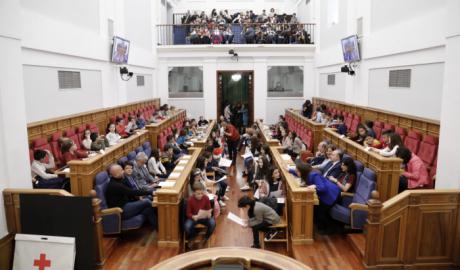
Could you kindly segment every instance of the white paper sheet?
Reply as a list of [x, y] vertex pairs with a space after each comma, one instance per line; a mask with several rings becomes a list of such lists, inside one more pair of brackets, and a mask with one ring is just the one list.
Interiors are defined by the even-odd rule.
[[183, 159], [187, 159], [187, 160], [191, 158], [191, 155], [184, 155], [180, 158]]
[[198, 219], [202, 219], [209, 218], [210, 212], [211, 214], [212, 209], [206, 210], [200, 209], [198, 213], [197, 212]]
[[290, 160], [291, 158], [291, 156], [287, 154], [282, 154], [281, 156], [284, 161]]
[[174, 171], [181, 171], [186, 167], [177, 165], [176, 167], [175, 165]]
[[251, 152], [250, 151], [246, 153], [240, 156], [244, 159], [245, 159], [253, 156]]
[[280, 197], [282, 198], [277, 198], [277, 203], [282, 204], [286, 203], [285, 202], [285, 198], [284, 198]]
[[178, 163], [178, 165], [186, 165], [188, 162], [188, 160], [180, 160]]
[[180, 174], [179, 172], [172, 172], [169, 176], [168, 178], [172, 179], [179, 178]]
[[221, 158], [219, 162], [219, 167], [230, 167], [232, 163], [232, 160], [227, 159], [225, 158]]
[[231, 212], [229, 212], [228, 216], [226, 217], [230, 220], [242, 226], [245, 226], [246, 224], [246, 222], [238, 216], [234, 214]]
[[165, 181], [162, 182], [161, 183], [160, 181], [159, 186], [163, 188], [163, 187], [165, 188], [169, 187], [173, 187], [175, 186], [175, 182]]
[[66, 168], [61, 171], [65, 173], [70, 173], [70, 168]]
[[217, 179], [216, 183], [223, 181], [227, 179], [227, 176], [225, 176], [221, 177], [218, 181]]

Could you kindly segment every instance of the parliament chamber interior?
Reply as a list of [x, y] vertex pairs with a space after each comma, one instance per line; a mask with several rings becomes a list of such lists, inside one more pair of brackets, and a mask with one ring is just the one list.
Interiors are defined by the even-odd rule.
[[458, 140], [460, 107], [460, 0], [154, 0], [0, 0], [0, 47], [3, 54], [0, 63], [0, 212], [0, 269], [29, 270], [104, 269], [109, 270], [248, 269], [351, 269], [460, 269], [460, 165]]

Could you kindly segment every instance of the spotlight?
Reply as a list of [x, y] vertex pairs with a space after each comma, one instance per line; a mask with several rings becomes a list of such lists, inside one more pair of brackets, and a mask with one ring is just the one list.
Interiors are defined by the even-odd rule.
[[[120, 75], [122, 80], [127, 81], [133, 76], [133, 72], [128, 72], [130, 71], [126, 68], [128, 67], [120, 67]], [[127, 76], [124, 76], [125, 75]]]
[[242, 76], [241, 74], [237, 73], [233, 74], [231, 77], [232, 81], [233, 81], [237, 82], [241, 80]]
[[350, 70], [348, 66], [346, 65], [345, 65], [341, 67], [341, 72], [346, 72], [347, 74]]
[[228, 52], [228, 54], [232, 55], [231, 57], [232, 59], [236, 59], [237, 62], [238, 60], [238, 54], [233, 50], [235, 49], [230, 49]]

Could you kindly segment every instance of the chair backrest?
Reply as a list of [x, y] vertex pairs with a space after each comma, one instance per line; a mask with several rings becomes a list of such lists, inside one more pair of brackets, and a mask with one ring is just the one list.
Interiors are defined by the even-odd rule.
[[53, 156], [55, 157], [55, 161], [59, 164], [60, 163], [62, 163], [62, 154], [60, 148], [59, 140], [62, 136], [62, 135], [61, 131], [56, 131], [56, 132], [52, 134], [50, 142], [51, 147]]
[[407, 133], [405, 129], [401, 127], [395, 127], [395, 133], [399, 135], [400, 136], [402, 141], [404, 142], [405, 138], [407, 135]]
[[105, 191], [106, 193], [107, 186], [110, 180], [108, 173], [105, 171], [101, 171], [103, 172], [98, 173], [95, 178], [95, 189], [97, 196], [101, 201], [100, 205], [101, 209], [105, 209], [108, 207], [107, 204], [105, 196]]
[[89, 123], [87, 126], [88, 130], [89, 128], [92, 133], [98, 133], [99, 135], [99, 130], [98, 126], [94, 123]]
[[374, 124], [373, 129], [376, 135], [376, 138], [380, 140], [381, 135], [383, 128], [383, 123], [379, 121], [375, 121]]
[[133, 160], [134, 160], [136, 156], [136, 152], [132, 151], [130, 152], [129, 152], [127, 156], [128, 160], [132, 161]]
[[375, 174], [371, 169], [365, 168], [356, 187], [355, 192], [353, 199], [353, 202], [363, 204], [367, 204], [367, 202], [371, 196], [371, 192], [376, 189], [375, 188], [376, 184], [375, 179]]
[[[51, 153], [53, 152], [51, 146], [48, 142], [46, 138], [36, 138], [32, 143], [32, 150], [31, 148], [32, 153], [31, 157], [31, 163], [33, 160], [33, 153], [34, 151], [39, 149], [42, 150], [47, 150], [51, 152]], [[48, 163], [49, 159], [47, 155], [45, 158], [45, 163]]]
[[384, 130], [390, 130], [394, 131], [395, 130], [395, 126], [392, 124], [388, 123], [384, 123]]
[[145, 150], [147, 148], [151, 148], [151, 145], [149, 141], [145, 141], [147, 142], [144, 142], [142, 146], [144, 149]]
[[426, 135], [421, 143], [417, 154], [425, 164], [429, 167], [432, 165], [437, 154], [438, 142], [438, 138], [433, 136], [427, 135]]
[[82, 148], [80, 146], [80, 141], [77, 135], [73, 129], [71, 128], [70, 128], [65, 131], [65, 136], [70, 139], [76, 144], [78, 149]]
[[404, 141], [404, 145], [412, 152], [414, 153], [418, 153], [418, 151], [421, 139], [421, 134], [418, 132], [412, 130], [410, 131], [409, 131]]
[[143, 150], [144, 150], [142, 146], [140, 146], [136, 148], [135, 151], [136, 153], [143, 152]]
[[360, 122], [361, 121], [356, 118], [354, 118], [351, 124], [350, 128], [351, 132], [357, 132], [358, 126]]
[[363, 163], [357, 160], [354, 160], [354, 161], [357, 171], [358, 172], [362, 173], [364, 169], [364, 167]]
[[78, 129], [76, 131], [80, 146], [81, 144], [82, 146], [82, 142], [84, 139], [84, 133], [87, 128], [87, 126], [86, 125], [82, 125], [76, 128]]
[[120, 158], [117, 162], [120, 166], [123, 166], [128, 160], [129, 159], [125, 156], [124, 156]]

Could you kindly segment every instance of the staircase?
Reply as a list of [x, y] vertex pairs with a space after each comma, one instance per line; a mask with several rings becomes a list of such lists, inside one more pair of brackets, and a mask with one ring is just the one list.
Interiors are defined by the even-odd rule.
[[346, 236], [348, 241], [352, 247], [353, 252], [358, 256], [358, 258], [362, 260], [364, 256], [364, 255], [366, 240], [365, 234], [361, 233], [358, 233], [354, 234], [349, 234]]

